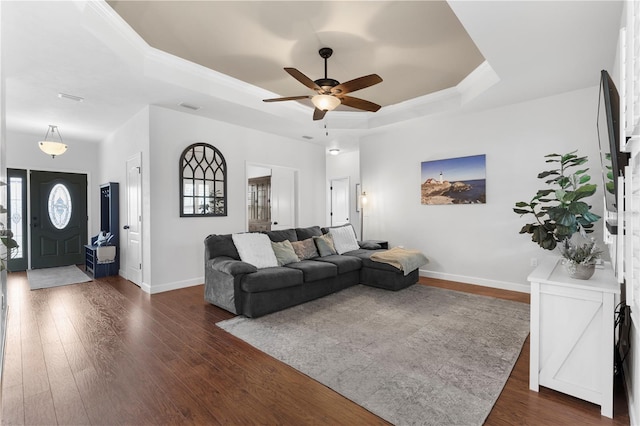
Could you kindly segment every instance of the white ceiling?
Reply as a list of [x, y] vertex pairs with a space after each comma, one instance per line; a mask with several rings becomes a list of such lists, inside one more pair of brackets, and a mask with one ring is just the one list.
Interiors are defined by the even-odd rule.
[[[428, 52], [433, 44], [452, 43], [438, 39], [438, 30], [412, 36], [412, 31], [424, 31], [413, 18], [406, 27], [398, 13], [381, 13], [385, 10], [424, 13], [424, 2], [319, 2], [256, 2], [245, 27], [240, 21], [234, 23], [237, 54], [223, 54], [202, 66], [149, 46], [105, 1], [45, 2], [1, 1], [2, 71], [5, 80], [6, 129], [33, 135], [35, 141], [44, 136], [48, 124], [58, 125], [67, 144], [99, 142], [149, 103], [190, 113], [178, 105], [183, 102], [202, 108], [192, 113], [305, 141], [302, 136], [312, 136], [311, 142], [348, 150], [356, 147], [359, 136], [419, 116], [460, 108], [488, 108], [598, 85], [599, 71], [613, 65], [623, 3], [615, 1], [522, 2], [454, 1], [448, 4], [486, 61], [467, 77], [454, 76], [452, 87], [432, 93], [418, 83], [416, 77], [402, 78], [403, 68], [414, 61], [416, 52]], [[322, 62], [315, 50], [325, 42], [335, 49], [335, 61], [329, 60], [329, 76], [343, 81], [375, 71], [386, 81], [355, 95], [385, 104], [378, 113], [339, 111], [328, 112], [325, 123], [311, 121], [312, 109], [297, 102], [263, 103], [262, 98], [304, 94], [306, 89], [281, 69], [286, 66], [296, 67], [312, 78], [320, 77]], [[178, 43], [184, 57], [192, 44], [182, 38], [184, 28], [201, 22], [215, 27], [230, 17], [220, 13], [213, 18], [194, 21], [181, 15], [174, 22], [165, 16], [161, 22], [166, 41]], [[272, 51], [264, 41], [263, 30], [290, 40]], [[422, 69], [423, 83], [436, 81], [449, 72]], [[212, 39], [209, 50], [221, 52], [231, 44]], [[59, 98], [59, 92], [85, 97], [82, 103]], [[347, 7], [360, 8], [356, 18], [345, 20]], [[317, 32], [311, 24], [318, 18], [327, 30]], [[418, 87], [417, 97], [408, 100], [405, 90]], [[318, 11], [320, 16], [300, 21], [300, 17]], [[236, 74], [231, 77], [208, 67]], [[191, 58], [203, 53], [201, 44]], [[232, 8], [236, 14], [247, 4]], [[307, 5], [320, 7], [307, 12]], [[271, 12], [286, 4], [284, 11]], [[326, 137], [324, 123], [330, 132]]]
[[373, 73], [379, 74], [385, 80], [374, 88], [365, 89], [354, 95], [387, 106], [455, 86], [485, 60], [446, 2], [442, 0], [417, 2], [393, 1], [312, 1], [302, 2], [270, 1], [168, 1], [128, 1], [108, 1], [116, 12], [151, 46], [283, 96], [306, 95], [311, 92], [283, 71], [284, 66], [297, 68], [313, 80], [324, 77], [324, 63], [317, 51], [323, 47], [332, 47], [335, 53], [328, 59], [328, 77], [342, 82]]

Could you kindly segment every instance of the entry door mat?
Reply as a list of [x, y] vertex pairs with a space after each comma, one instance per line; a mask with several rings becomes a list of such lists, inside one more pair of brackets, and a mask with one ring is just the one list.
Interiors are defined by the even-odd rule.
[[70, 265], [70, 266], [36, 269], [27, 271], [28, 280], [31, 290], [61, 286], [91, 281], [91, 278], [89, 277], [75, 265]]
[[224, 330], [325, 385], [386, 420], [397, 425], [482, 425], [506, 383], [529, 332], [529, 305], [521, 303], [416, 284], [406, 289], [395, 292], [359, 285], [308, 303], [255, 319], [240, 316], [216, 324]]

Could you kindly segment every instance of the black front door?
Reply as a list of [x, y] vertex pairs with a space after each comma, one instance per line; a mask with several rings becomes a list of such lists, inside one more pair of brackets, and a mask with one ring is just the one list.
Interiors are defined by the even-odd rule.
[[35, 269], [84, 263], [84, 246], [87, 241], [87, 176], [83, 174], [35, 171], [31, 171], [30, 187], [31, 191], [30, 199], [31, 203], [31, 268]]

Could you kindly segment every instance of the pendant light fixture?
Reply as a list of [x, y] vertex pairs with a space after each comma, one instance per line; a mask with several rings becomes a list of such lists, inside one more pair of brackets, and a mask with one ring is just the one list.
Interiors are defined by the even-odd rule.
[[45, 153], [52, 156], [53, 159], [58, 155], [65, 153], [68, 147], [63, 142], [57, 126], [53, 125], [49, 125], [49, 128], [46, 133], [44, 140], [38, 142], [40, 149]]

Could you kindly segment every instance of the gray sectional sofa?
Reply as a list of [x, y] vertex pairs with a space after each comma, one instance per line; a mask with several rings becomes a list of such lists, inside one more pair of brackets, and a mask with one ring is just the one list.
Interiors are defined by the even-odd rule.
[[[388, 249], [386, 242], [357, 242], [360, 248], [340, 254], [321, 255], [280, 266], [258, 268], [252, 264], [242, 261], [231, 234], [210, 235], [205, 238], [205, 300], [232, 313], [249, 317], [257, 317], [321, 297], [360, 283], [391, 290], [398, 290], [409, 286], [417, 282], [419, 277], [418, 269], [406, 273], [391, 265], [370, 260], [370, 256], [377, 251]], [[320, 237], [335, 228], [312, 227], [263, 232], [275, 243], [290, 242], [303, 242], [314, 237]]]

